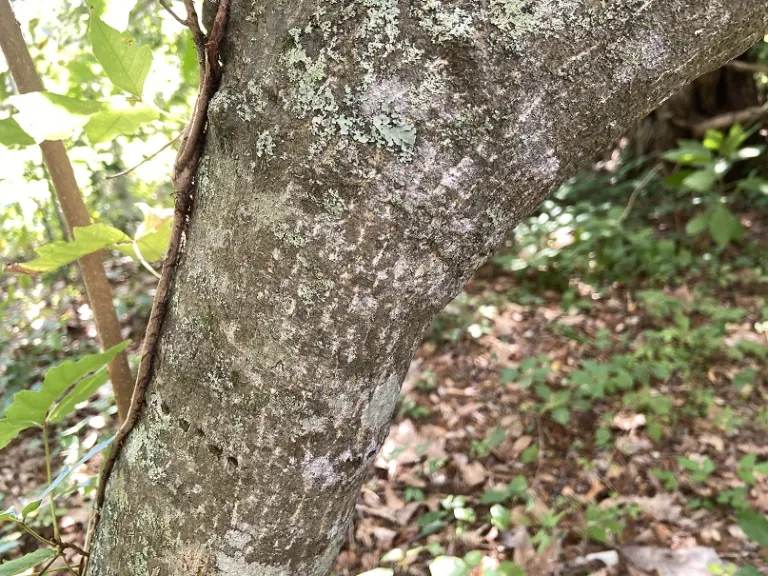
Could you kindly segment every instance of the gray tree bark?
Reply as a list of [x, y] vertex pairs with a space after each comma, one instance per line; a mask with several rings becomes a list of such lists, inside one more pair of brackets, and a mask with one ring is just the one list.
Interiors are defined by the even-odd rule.
[[518, 221], [531, 212], [558, 183], [681, 86], [744, 51], [768, 29], [764, 0], [242, 0], [234, 2], [228, 32], [223, 83], [211, 106], [209, 136], [198, 176], [197, 204], [159, 348], [158, 368], [139, 422], [122, 451], [111, 478], [88, 569], [89, 576], [199, 574], [273, 576], [324, 576], [330, 572], [369, 464], [385, 438], [402, 380], [423, 330]]

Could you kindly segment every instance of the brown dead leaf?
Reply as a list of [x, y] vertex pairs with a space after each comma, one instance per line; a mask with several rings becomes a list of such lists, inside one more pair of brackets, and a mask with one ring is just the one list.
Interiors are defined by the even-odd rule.
[[621, 549], [621, 553], [630, 564], [652, 574], [657, 573], [663, 576], [711, 576], [711, 565], [721, 566], [722, 562], [713, 548], [697, 547], [675, 550], [653, 547], [626, 546]]
[[485, 482], [488, 476], [488, 473], [484, 466], [479, 462], [475, 461], [464, 466], [460, 469], [463, 481], [469, 487], [477, 486]]
[[512, 451], [513, 455], [517, 456], [531, 444], [533, 440], [532, 436], [525, 435], [519, 437], [514, 443], [512, 447]]

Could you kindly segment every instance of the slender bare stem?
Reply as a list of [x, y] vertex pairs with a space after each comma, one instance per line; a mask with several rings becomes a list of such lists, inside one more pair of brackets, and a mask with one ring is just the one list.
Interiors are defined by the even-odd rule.
[[155, 158], [156, 156], [179, 140], [183, 134], [183, 131], [170, 141], [165, 144], [155, 152], [145, 157], [137, 164], [129, 168], [115, 174], [109, 175], [103, 179], [108, 180], [124, 176], [132, 172], [147, 162], [148, 162]]

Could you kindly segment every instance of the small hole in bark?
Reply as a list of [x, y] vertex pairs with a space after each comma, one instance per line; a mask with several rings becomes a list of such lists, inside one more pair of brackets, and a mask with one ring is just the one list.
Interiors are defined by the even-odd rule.
[[218, 446], [213, 444], [209, 444], [208, 447], [209, 452], [216, 456], [217, 457], [221, 456], [223, 452], [222, 448]]
[[201, 437], [205, 436], [204, 435], [204, 432], [201, 427], [196, 427], [194, 432], [196, 436]]
[[189, 422], [184, 419], [179, 419], [179, 425], [184, 432], [188, 431], [190, 426]]
[[161, 409], [164, 415], [166, 415], [170, 414], [170, 408], [165, 402], [161, 402]]
[[231, 471], [238, 468], [239, 464], [238, 460], [235, 457], [229, 456], [227, 458], [227, 468]]

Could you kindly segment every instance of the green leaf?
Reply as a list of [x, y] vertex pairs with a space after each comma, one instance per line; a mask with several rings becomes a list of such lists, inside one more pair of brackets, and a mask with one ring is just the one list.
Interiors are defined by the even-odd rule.
[[538, 458], [538, 452], [539, 452], [537, 444], [533, 444], [521, 452], [520, 459], [523, 464], [528, 464], [534, 461]]
[[740, 568], [739, 568], [735, 575], [736, 576], [761, 576], [757, 569], [752, 566], [745, 566]]
[[703, 142], [703, 146], [709, 149], [717, 152], [720, 148], [724, 139], [724, 134], [719, 131], [710, 129], [706, 131], [706, 133]]
[[712, 160], [712, 151], [696, 141], [680, 141], [678, 148], [663, 153], [662, 157], [667, 160], [683, 165], [702, 165]]
[[511, 513], [507, 508], [499, 504], [496, 504], [490, 508], [490, 512], [492, 520], [491, 521], [492, 525], [501, 530], [505, 530], [510, 527], [511, 519]]
[[197, 86], [199, 83], [199, 72], [200, 70], [198, 60], [197, 50], [191, 35], [189, 34], [184, 34], [182, 42], [183, 44], [181, 51], [182, 73], [184, 81], [188, 86]]
[[687, 235], [692, 236], [696, 236], [700, 234], [706, 230], [708, 226], [710, 217], [710, 212], [706, 212], [695, 217], [688, 221], [685, 229]]
[[93, 48], [94, 55], [103, 68], [106, 75], [114, 85], [136, 96], [141, 97], [146, 79], [152, 63], [152, 50], [147, 46], [138, 47], [133, 38], [111, 27], [97, 17], [92, 15], [89, 27], [88, 36]]
[[32, 92], [12, 96], [7, 99], [18, 111], [14, 118], [20, 127], [25, 132], [37, 143], [47, 140], [58, 140], [68, 136], [88, 122], [91, 116], [100, 109], [101, 103], [94, 101], [80, 100], [45, 91], [41, 92]]
[[12, 506], [0, 514], [0, 522], [10, 521], [14, 521], [19, 519], [17, 515], [13, 506]]
[[509, 498], [509, 494], [505, 491], [485, 491], [481, 497], [481, 504], [498, 504], [503, 503]]
[[49, 409], [68, 388], [90, 373], [97, 371], [117, 356], [131, 341], [127, 340], [102, 353], [90, 355], [84, 357], [75, 362], [68, 360], [50, 369], [47, 373], [39, 390], [24, 390], [15, 394], [13, 398], [13, 402], [6, 411], [6, 417], [0, 420], [0, 448], [5, 447], [20, 431], [29, 427], [42, 424]]
[[568, 424], [570, 417], [570, 413], [569, 408], [564, 406], [560, 406], [553, 409], [551, 413], [552, 419], [556, 422], [564, 426]]
[[13, 117], [0, 119], [0, 145], [7, 147], [23, 147], [35, 144], [35, 140], [24, 131]]
[[160, 113], [155, 107], [142, 103], [132, 103], [125, 101], [115, 101], [105, 104], [98, 112], [93, 115], [85, 126], [85, 134], [92, 143], [99, 143], [109, 141], [119, 135], [133, 135], [141, 125], [159, 118]]
[[173, 209], [153, 208], [144, 203], [136, 203], [144, 215], [144, 219], [138, 228], [134, 239], [141, 255], [145, 260], [152, 262], [160, 260], [167, 248], [170, 241], [171, 230], [173, 218]]
[[87, 255], [119, 242], [132, 243], [130, 237], [118, 230], [105, 224], [93, 224], [85, 227], [77, 227], [73, 229], [74, 238], [73, 242], [59, 241], [42, 246], [37, 249], [38, 258], [29, 262], [8, 267], [9, 271], [24, 273], [44, 272], [53, 270]]
[[478, 566], [482, 562], [483, 556], [483, 552], [478, 550], [474, 550], [466, 553], [463, 559], [466, 564], [471, 567]]
[[718, 204], [712, 212], [709, 222], [709, 233], [720, 249], [724, 248], [730, 241], [740, 239], [743, 233], [741, 222], [730, 212], [726, 206], [722, 204]]
[[37, 510], [40, 506], [42, 502], [42, 498], [37, 500], [33, 501], [26, 505], [22, 510], [22, 518], [25, 519], [31, 513]]
[[756, 192], [768, 195], [768, 180], [762, 179], [758, 177], [750, 176], [750, 177], [737, 182], [737, 188], [754, 192]]
[[528, 576], [524, 569], [519, 566], [519, 565], [509, 561], [505, 561], [500, 564], [495, 570], [499, 576]]
[[736, 514], [741, 528], [748, 537], [762, 546], [768, 546], [768, 520], [764, 515], [752, 510], [746, 510]]
[[458, 557], [448, 556], [439, 556], [429, 564], [429, 568], [431, 576], [465, 576], [470, 573], [470, 569], [464, 561]]
[[50, 422], [55, 423], [59, 422], [75, 410], [76, 405], [86, 400], [108, 381], [109, 374], [105, 367], [92, 375], [82, 379], [55, 407], [51, 412], [49, 418]]
[[732, 125], [727, 136], [720, 147], [720, 154], [724, 157], [730, 157], [748, 138], [750, 134], [744, 131], [744, 130], [740, 124], [737, 123]]
[[10, 420], [4, 418], [0, 420], [0, 448], [4, 447], [18, 435], [22, 431], [25, 429], [36, 425], [36, 423], [31, 421], [14, 420]]
[[0, 567], [0, 576], [13, 576], [24, 573], [38, 565], [48, 561], [55, 557], [58, 553], [54, 550], [49, 548], [43, 548], [27, 554], [20, 558], [5, 562]]
[[683, 187], [699, 192], [706, 192], [712, 189], [712, 187], [717, 179], [717, 175], [712, 167], [707, 167], [707, 168], [693, 172], [685, 178], [682, 182]]

